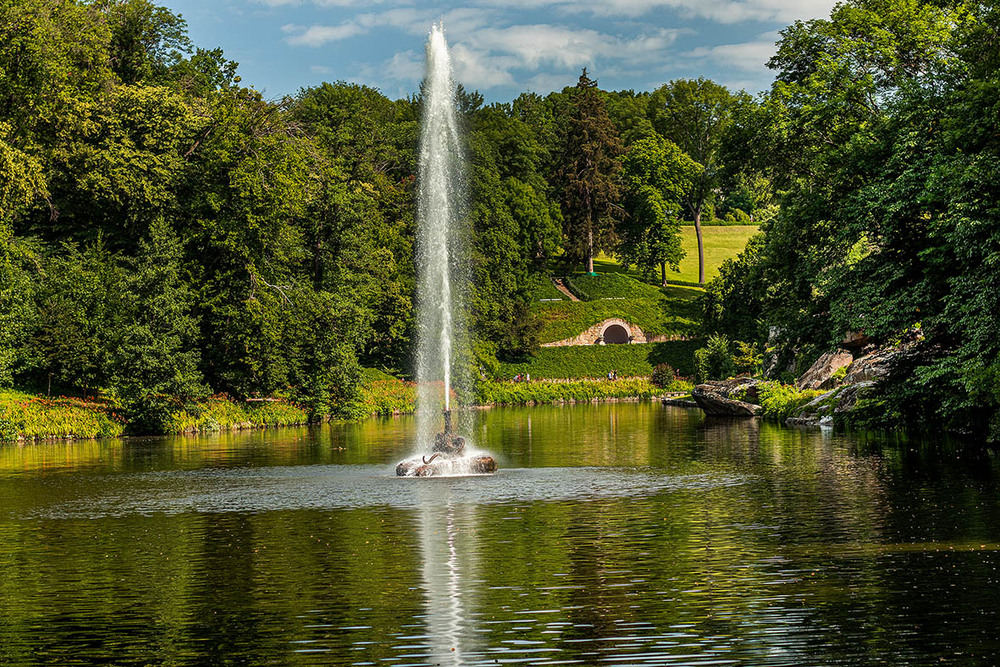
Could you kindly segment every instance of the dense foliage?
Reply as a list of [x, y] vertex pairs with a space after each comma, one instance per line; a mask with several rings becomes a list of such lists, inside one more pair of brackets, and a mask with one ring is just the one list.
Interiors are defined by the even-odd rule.
[[796, 23], [784, 30], [772, 66], [778, 79], [755, 113], [744, 117], [742, 131], [759, 149], [758, 166], [782, 188], [781, 209], [740, 257], [726, 266], [708, 290], [708, 328], [764, 344], [770, 330], [772, 347], [805, 355], [837, 345], [848, 332], [861, 332], [876, 345], [890, 345], [904, 338], [916, 341], [866, 399], [866, 424], [885, 426], [925, 425], [1000, 439], [1000, 274], [997, 259], [1000, 255], [1000, 81], [996, 72], [999, 10], [995, 3], [924, 3], [907, 0], [856, 0], [836, 6], [829, 19]]

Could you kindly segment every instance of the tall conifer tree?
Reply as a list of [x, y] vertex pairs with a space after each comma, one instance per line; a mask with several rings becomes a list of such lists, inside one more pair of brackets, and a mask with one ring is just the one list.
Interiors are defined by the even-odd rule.
[[564, 219], [565, 249], [574, 262], [586, 259], [588, 272], [593, 273], [593, 257], [596, 251], [611, 249], [615, 241], [615, 223], [622, 213], [619, 182], [623, 149], [616, 130], [608, 116], [603, 99], [597, 89], [597, 83], [589, 78], [584, 68], [575, 90], [567, 124], [562, 137], [562, 152], [559, 162], [558, 179]]

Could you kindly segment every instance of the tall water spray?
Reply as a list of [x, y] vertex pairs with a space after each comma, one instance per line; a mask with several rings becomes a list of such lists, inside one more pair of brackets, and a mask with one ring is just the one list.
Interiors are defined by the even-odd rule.
[[443, 381], [445, 410], [450, 409], [451, 372], [457, 320], [456, 293], [452, 284], [461, 234], [455, 228], [464, 200], [463, 183], [463, 161], [450, 58], [442, 26], [437, 24], [432, 27], [427, 47], [427, 60], [424, 86], [418, 181], [417, 285], [418, 333], [417, 379], [418, 383], [418, 431], [421, 438], [427, 438], [433, 433], [440, 414], [439, 382]]

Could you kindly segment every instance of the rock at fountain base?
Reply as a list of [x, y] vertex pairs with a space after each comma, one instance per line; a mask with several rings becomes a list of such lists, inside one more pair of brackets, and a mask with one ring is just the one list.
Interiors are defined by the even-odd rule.
[[396, 475], [420, 477], [458, 475], [478, 475], [495, 473], [498, 468], [497, 462], [492, 456], [484, 455], [447, 458], [432, 458], [425, 463], [423, 458], [419, 457], [399, 463], [396, 468]]

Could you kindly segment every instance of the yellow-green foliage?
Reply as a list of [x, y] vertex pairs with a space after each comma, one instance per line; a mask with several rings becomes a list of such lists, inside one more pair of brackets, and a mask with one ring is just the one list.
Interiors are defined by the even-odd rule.
[[290, 402], [280, 400], [249, 403], [238, 402], [225, 395], [218, 395], [191, 405], [172, 413], [165, 430], [171, 433], [183, 433], [260, 428], [265, 427], [299, 425], [309, 423], [309, 416], [306, 410]]
[[622, 378], [617, 380], [584, 380], [564, 382], [535, 381], [529, 382], [505, 382], [485, 381], [478, 384], [477, 391], [477, 400], [480, 405], [518, 405], [536, 403], [548, 403], [564, 401], [595, 401], [623, 398], [648, 399], [669, 391], [685, 391], [691, 388], [691, 384], [677, 379], [669, 388], [659, 388], [652, 384], [648, 378]]
[[701, 340], [681, 341], [639, 345], [595, 345], [540, 348], [535, 354], [524, 359], [500, 364], [498, 370], [500, 379], [511, 379], [518, 374], [527, 374], [536, 379], [569, 378], [604, 378], [609, 370], [616, 369], [621, 377], [650, 376], [655, 365], [662, 363], [668, 363], [682, 375], [690, 375], [694, 372], [693, 352], [703, 344]]
[[358, 419], [374, 415], [388, 415], [415, 412], [416, 389], [413, 383], [403, 381], [389, 374], [373, 369], [363, 369], [362, 380], [358, 388], [358, 399], [344, 411], [347, 417]]
[[35, 396], [15, 391], [1, 391], [0, 396], [0, 441], [10, 441], [20, 439], [118, 437], [124, 431], [124, 421], [116, 411], [116, 406], [109, 401], [62, 397], [51, 398]]
[[792, 415], [795, 410], [825, 392], [817, 390], [798, 390], [794, 385], [787, 385], [777, 382], [763, 382], [757, 385], [757, 389], [762, 410], [762, 417], [782, 420], [786, 419]]

